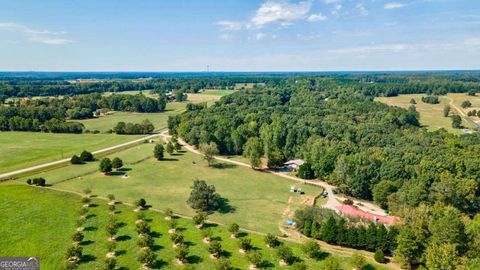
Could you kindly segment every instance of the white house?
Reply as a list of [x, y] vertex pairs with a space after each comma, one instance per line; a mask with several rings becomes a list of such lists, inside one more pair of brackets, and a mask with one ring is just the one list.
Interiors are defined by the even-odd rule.
[[291, 169], [296, 170], [302, 165], [305, 163], [304, 160], [296, 159], [298, 160], [290, 160], [284, 163], [284, 165]]

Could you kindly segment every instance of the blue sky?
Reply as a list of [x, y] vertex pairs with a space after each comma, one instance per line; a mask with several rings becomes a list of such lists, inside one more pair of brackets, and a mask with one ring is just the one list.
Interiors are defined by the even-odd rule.
[[195, 0], [114, 0], [51, 1], [47, 0], [0, 0], [0, 70], [11, 71], [205, 71], [208, 64], [211, 71], [306, 71], [373, 70], [480, 69], [480, 0], [410, 0], [406, 1], [358, 0], [236, 0]]

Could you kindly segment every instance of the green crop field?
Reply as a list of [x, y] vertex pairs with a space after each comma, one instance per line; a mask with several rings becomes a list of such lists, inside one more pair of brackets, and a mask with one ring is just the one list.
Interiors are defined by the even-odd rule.
[[126, 122], [139, 123], [146, 119], [152, 122], [155, 127], [156, 131], [167, 128], [167, 124], [168, 116], [177, 114], [184, 110], [186, 103], [167, 103], [166, 111], [157, 113], [146, 113], [124, 112], [113, 112], [112, 114], [91, 119], [77, 120], [84, 125], [86, 129], [93, 131], [94, 130], [98, 130], [101, 132], [105, 132], [113, 128], [117, 123], [121, 121]]
[[[421, 124], [425, 126], [430, 130], [436, 130], [442, 128], [444, 128], [449, 131], [456, 134], [463, 134], [461, 130], [452, 128], [452, 123], [451, 118], [443, 116], [443, 110], [445, 106], [451, 102], [460, 109], [461, 109], [460, 105], [463, 100], [470, 100], [472, 103], [472, 109], [480, 109], [480, 97], [471, 97], [464, 93], [458, 94], [453, 94], [451, 93], [445, 96], [440, 96], [440, 104], [430, 104], [422, 102], [421, 98], [427, 94], [417, 94], [401, 95], [393, 97], [377, 97], [375, 100], [391, 106], [395, 106], [407, 109], [411, 105], [409, 100], [415, 99], [417, 104], [415, 104], [417, 112], [419, 112], [420, 117], [419, 119]], [[463, 124], [464, 126], [471, 127], [464, 119]], [[456, 113], [455, 109], [452, 107], [452, 113]], [[478, 120], [476, 117], [472, 120]], [[469, 110], [465, 110], [466, 113]]]
[[[142, 145], [112, 154], [110, 158], [118, 156], [123, 159], [126, 165], [128, 178], [117, 175], [105, 176], [98, 171], [98, 162], [61, 168], [37, 174], [56, 187], [68, 190], [81, 191], [86, 188], [90, 188], [100, 195], [105, 196], [109, 193], [115, 193], [121, 200], [132, 202], [143, 196], [155, 207], [161, 209], [169, 207], [180, 213], [193, 216], [194, 212], [186, 203], [193, 180], [198, 178], [215, 185], [219, 194], [229, 200], [229, 205], [236, 210], [232, 213], [217, 213], [212, 216], [213, 220], [224, 223], [236, 222], [247, 228], [264, 232], [278, 232], [278, 224], [286, 219], [283, 215], [287, 208], [293, 210], [300, 205], [302, 200], [295, 200], [300, 195], [289, 193], [290, 186], [294, 184], [292, 181], [267, 173], [256, 171], [246, 167], [227, 164], [222, 164], [223, 168], [208, 167], [206, 163], [201, 156], [188, 152], [172, 156], [167, 156], [167, 160], [157, 161], [152, 156], [153, 144], [142, 144]], [[301, 185], [307, 194], [303, 197], [319, 195], [322, 191], [320, 187]], [[288, 201], [300, 201], [297, 205]], [[22, 182], [27, 180], [23, 177]]]
[[90, 151], [97, 150], [139, 138], [139, 136], [123, 136], [111, 134], [58, 134], [35, 132], [0, 132], [0, 173], [28, 167], [69, 157], [80, 152], [85, 149]]
[[[9, 217], [2, 220], [0, 246], [3, 256], [40, 256], [41, 269], [61, 269], [64, 264], [66, 251], [72, 242], [71, 238], [75, 231], [76, 221], [79, 217], [79, 211], [82, 204], [78, 195], [22, 185], [17, 185], [10, 182], [0, 184], [0, 209], [3, 217]], [[110, 213], [107, 206], [106, 201], [94, 198], [87, 214], [88, 218], [84, 226], [84, 238], [81, 244], [83, 248], [82, 258], [78, 269], [102, 269], [107, 251], [107, 236], [105, 228], [108, 222]], [[119, 227], [115, 249], [117, 261], [117, 269], [138, 269], [142, 267], [136, 259], [140, 250], [136, 243], [138, 237], [135, 229], [136, 213], [128, 206], [117, 204], [115, 215]], [[146, 219], [154, 233], [154, 246], [153, 250], [157, 257], [156, 269], [178, 269], [174, 256], [175, 252], [167, 231], [168, 227], [163, 215], [151, 210], [145, 210]], [[209, 257], [207, 246], [202, 240], [201, 231], [194, 226], [190, 220], [178, 218], [178, 227], [184, 234], [185, 240], [189, 247], [189, 259], [194, 269], [213, 269], [216, 261]], [[221, 242], [224, 256], [229, 259], [235, 269], [246, 269], [249, 264], [246, 255], [238, 252], [238, 240], [230, 238], [225, 227], [212, 224], [209, 226], [213, 233], [213, 237]], [[306, 257], [301, 250], [300, 244], [283, 242], [292, 248], [295, 256], [306, 263], [310, 269], [323, 269], [322, 264], [327, 257], [333, 257], [341, 263], [343, 269], [351, 269], [349, 257], [328, 254], [324, 252], [320, 259], [311, 259]], [[253, 247], [261, 252], [270, 269], [280, 269], [279, 260], [275, 249], [270, 249], [266, 247], [262, 236], [251, 233], [244, 233], [243, 237], [251, 238]], [[388, 269], [387, 266], [371, 265], [369, 269]]]

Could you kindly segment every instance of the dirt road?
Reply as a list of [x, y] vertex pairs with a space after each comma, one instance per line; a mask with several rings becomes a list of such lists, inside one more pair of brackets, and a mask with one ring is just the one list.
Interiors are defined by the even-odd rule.
[[[63, 159], [59, 160], [38, 165], [37, 165], [22, 169], [0, 174], [0, 179], [6, 179], [11, 177], [15, 175], [21, 174], [27, 172], [34, 171], [40, 169], [45, 168], [56, 165], [69, 162], [71, 158], [65, 158], [67, 159]], [[157, 133], [151, 135], [134, 140], [124, 143], [109, 147], [92, 152], [94, 154], [98, 154], [110, 151], [127, 146], [129, 145], [138, 143], [145, 140], [160, 136], [163, 133]]]

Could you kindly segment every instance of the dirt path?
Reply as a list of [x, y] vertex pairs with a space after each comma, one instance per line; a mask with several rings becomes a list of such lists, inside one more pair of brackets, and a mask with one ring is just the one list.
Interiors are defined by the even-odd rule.
[[[332, 245], [322, 241], [317, 240], [323, 250], [338, 255], [351, 256], [355, 253], [359, 253], [363, 255], [369, 262], [375, 265], [379, 265], [375, 261], [373, 257], [373, 253], [371, 252], [359, 250]], [[279, 226], [280, 231], [288, 237], [279, 237], [281, 240], [293, 243], [301, 244], [304, 243], [307, 238], [295, 231], [292, 231], [281, 226]], [[42, 189], [48, 189], [53, 191], [66, 193], [73, 194], [79, 196], [85, 196], [85, 194], [79, 192], [52, 187], [48, 187], [32, 186], [31, 187]], [[240, 228], [242, 231], [254, 234], [265, 236], [267, 234], [262, 232], [243, 228]], [[386, 264], [382, 264], [392, 269], [401, 270], [398, 264], [390, 262]], [[164, 210], [159, 209], [151, 207], [147, 210], [154, 212], [162, 214], [164, 213]], [[191, 220], [194, 217], [190, 216], [184, 215], [178, 213], [174, 213], [174, 215], [183, 218]], [[222, 226], [227, 226], [226, 224], [209, 220], [208, 223], [216, 224]], [[95, 198], [108, 202], [109, 200], [108, 198], [100, 196], [94, 196]], [[119, 201], [121, 204], [135, 208], [136, 206], [130, 203]], [[26, 185], [24, 183], [19, 183], [20, 184]]]
[[[295, 181], [300, 183], [313, 185], [321, 187], [325, 189], [328, 193], [328, 200], [323, 207], [331, 209], [337, 211], [337, 207], [342, 206], [341, 201], [345, 201], [346, 197], [334, 194], [333, 191], [336, 187], [327, 183], [327, 182], [320, 180], [307, 180], [303, 179], [280, 172], [275, 171], [267, 169], [263, 169], [263, 171], [269, 172], [280, 177]], [[362, 210], [373, 214], [382, 216], [386, 216], [385, 211], [376, 205], [370, 202], [356, 199], [349, 198], [353, 200], [355, 205]], [[214, 157], [218, 160], [250, 168], [251, 167], [249, 164], [242, 162], [233, 160], [219, 156]], [[203, 155], [200, 151], [193, 146], [184, 141], [183, 139], [179, 138], [179, 141], [183, 146], [187, 150], [196, 154]], [[165, 141], [171, 137], [167, 132], [162, 132], [161, 135]]]
[[[71, 158], [65, 158], [67, 159], [63, 159], [59, 160], [38, 165], [37, 165], [22, 169], [0, 174], [0, 179], [4, 179], [9, 178], [15, 175], [21, 174], [27, 172], [34, 171], [40, 169], [45, 168], [56, 165], [69, 162]], [[157, 133], [151, 135], [134, 140], [124, 143], [109, 147], [92, 152], [94, 154], [98, 154], [111, 151], [117, 149], [144, 141], [161, 135], [163, 133]]]

